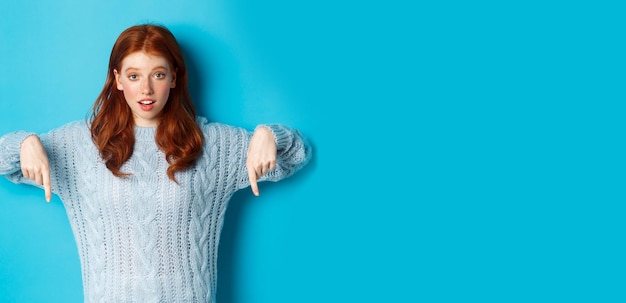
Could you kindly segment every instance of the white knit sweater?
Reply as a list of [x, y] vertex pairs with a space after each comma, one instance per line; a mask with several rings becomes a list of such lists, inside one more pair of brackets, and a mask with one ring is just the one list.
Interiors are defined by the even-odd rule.
[[[133, 155], [122, 167], [122, 171], [132, 175], [124, 178], [115, 177], [106, 167], [91, 139], [89, 128], [84, 121], [73, 122], [40, 136], [50, 161], [52, 189], [63, 201], [75, 238], [81, 261], [85, 302], [215, 302], [218, 242], [225, 212], [229, 200], [235, 191], [250, 186], [245, 164], [247, 147], [252, 133], [244, 129], [216, 123], [207, 123], [205, 118], [197, 118], [205, 136], [204, 152], [193, 167], [176, 175], [179, 185], [169, 179], [166, 173], [168, 165], [164, 155], [158, 148], [154, 139], [156, 128], [135, 128], [136, 142]], [[282, 125], [266, 125], [275, 135], [278, 153], [277, 168], [261, 180], [277, 181], [291, 175], [305, 165], [310, 158], [310, 147], [297, 131]], [[0, 173], [14, 182], [33, 183], [22, 176], [19, 160], [20, 144], [30, 133], [20, 131], [0, 136]]]

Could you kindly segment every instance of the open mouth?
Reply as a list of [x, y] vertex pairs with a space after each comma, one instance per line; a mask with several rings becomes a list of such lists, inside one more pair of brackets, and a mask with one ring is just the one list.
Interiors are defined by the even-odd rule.
[[157, 100], [153, 100], [147, 99], [149, 100], [142, 100], [138, 102], [139, 104], [140, 109], [144, 111], [150, 111], [154, 108], [156, 101]]

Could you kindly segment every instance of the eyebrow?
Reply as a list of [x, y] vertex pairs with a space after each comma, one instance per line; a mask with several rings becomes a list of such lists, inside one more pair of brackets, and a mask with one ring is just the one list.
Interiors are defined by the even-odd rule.
[[[167, 67], [163, 66], [158, 66], [154, 68], [153, 67], [152, 71], [160, 69], [163, 69], [168, 70]], [[140, 70], [140, 68], [130, 67], [129, 67], [124, 70], [126, 72], [133, 70]]]

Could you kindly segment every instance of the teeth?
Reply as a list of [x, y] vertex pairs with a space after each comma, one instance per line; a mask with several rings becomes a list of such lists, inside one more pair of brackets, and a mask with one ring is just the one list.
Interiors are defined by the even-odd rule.
[[155, 101], [151, 101], [148, 100], [144, 101], [140, 101], [141, 104], [145, 105], [149, 105], [155, 103]]

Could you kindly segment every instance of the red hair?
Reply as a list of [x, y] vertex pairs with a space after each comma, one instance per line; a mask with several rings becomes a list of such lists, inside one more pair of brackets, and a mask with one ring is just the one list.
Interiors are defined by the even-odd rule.
[[122, 61], [126, 56], [139, 51], [165, 58], [176, 75], [176, 87], [171, 89], [168, 101], [162, 111], [159, 124], [156, 131], [156, 144], [165, 154], [169, 166], [166, 173], [170, 179], [176, 182], [175, 173], [186, 169], [192, 166], [201, 154], [204, 140], [203, 135], [196, 121], [196, 112], [188, 90], [187, 71], [182, 51], [173, 34], [165, 27], [158, 25], [145, 24], [131, 27], [122, 32], [115, 43], [111, 52], [107, 75], [103, 89], [93, 105], [91, 116], [89, 120], [91, 129], [91, 137], [108, 169], [117, 177], [124, 177], [130, 175], [121, 171], [121, 166], [132, 156], [135, 141], [134, 132], [134, 122], [132, 112], [125, 100], [123, 92], [116, 88], [114, 70], [121, 70]]

